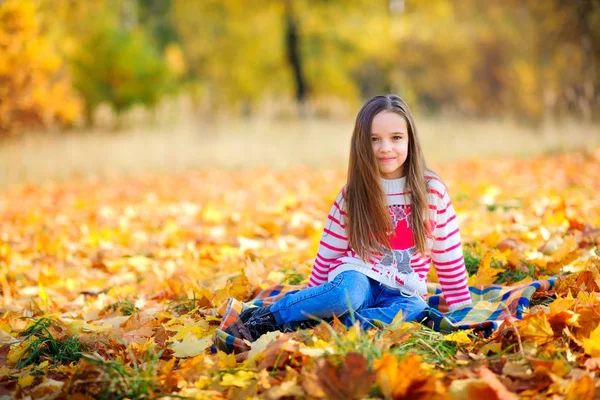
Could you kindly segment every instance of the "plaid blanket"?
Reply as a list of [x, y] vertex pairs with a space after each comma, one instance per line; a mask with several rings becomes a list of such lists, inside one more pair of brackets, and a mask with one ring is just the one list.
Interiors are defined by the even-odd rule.
[[[486, 336], [490, 335], [509, 316], [521, 320], [524, 309], [529, 306], [531, 299], [535, 292], [546, 292], [554, 285], [556, 277], [545, 280], [541, 280], [518, 286], [504, 286], [496, 285], [469, 287], [473, 304], [450, 312], [439, 285], [433, 284], [428, 285], [428, 300], [429, 307], [422, 323], [434, 330], [446, 333], [463, 329], [472, 329]], [[236, 322], [241, 312], [251, 307], [258, 307], [272, 304], [287, 294], [302, 289], [300, 285], [275, 285], [260, 292], [256, 298], [246, 304], [231, 297], [217, 309], [223, 317], [222, 321], [216, 332], [214, 342], [213, 351], [219, 349], [228, 353], [238, 353], [250, 350], [250, 344], [242, 339], [229, 335], [225, 331], [230, 325]], [[381, 321], [373, 320], [373, 325], [377, 327], [385, 326]]]

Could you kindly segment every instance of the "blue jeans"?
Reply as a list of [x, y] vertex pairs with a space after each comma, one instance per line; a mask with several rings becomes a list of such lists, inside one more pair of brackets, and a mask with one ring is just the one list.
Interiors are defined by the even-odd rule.
[[375, 325], [371, 322], [375, 319], [389, 324], [401, 310], [405, 321], [416, 321], [423, 317], [428, 307], [427, 303], [420, 297], [416, 295], [410, 295], [388, 287], [376, 281], [357, 271], [345, 271], [336, 276], [333, 281], [317, 286], [289, 293], [272, 305], [270, 310], [279, 324], [283, 324], [305, 320], [315, 317], [322, 319], [331, 318], [334, 314], [347, 326], [351, 326], [355, 320], [359, 321], [362, 328], [366, 329]]

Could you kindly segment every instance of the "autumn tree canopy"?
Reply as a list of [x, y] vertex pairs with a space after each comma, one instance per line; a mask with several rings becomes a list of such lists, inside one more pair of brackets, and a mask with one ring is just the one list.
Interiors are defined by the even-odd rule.
[[[185, 0], [102, 0], [94, 2], [66, 2], [55, 0], [5, 1], [0, 7], [4, 16], [0, 22], [0, 33], [4, 34], [2, 61], [5, 65], [4, 92], [26, 81], [39, 92], [47, 84], [67, 96], [81, 96], [89, 117], [100, 103], [108, 103], [119, 113], [138, 103], [150, 106], [178, 90], [191, 93], [214, 111], [255, 113], [265, 101], [285, 104], [296, 102], [311, 113], [328, 114], [333, 104], [348, 112], [375, 93], [396, 92], [425, 110], [479, 117], [511, 116], [535, 123], [549, 117], [570, 115], [588, 120], [597, 117], [600, 106], [600, 3], [596, 0], [558, 1], [510, 0], [501, 2], [441, 0], [422, 2], [414, 0], [341, 1], [259, 0], [251, 3], [239, 0], [190, 2]], [[46, 117], [37, 119], [69, 122], [81, 113], [73, 104], [60, 112], [42, 101], [37, 106]], [[3, 95], [1, 118], [6, 130], [23, 120]], [[11, 36], [14, 23], [6, 15], [30, 20], [29, 31]], [[47, 64], [43, 78], [19, 78], [19, 74], [40, 75], [41, 63]], [[31, 55], [31, 47], [40, 46], [48, 49]], [[24, 34], [31, 39], [22, 47]]]

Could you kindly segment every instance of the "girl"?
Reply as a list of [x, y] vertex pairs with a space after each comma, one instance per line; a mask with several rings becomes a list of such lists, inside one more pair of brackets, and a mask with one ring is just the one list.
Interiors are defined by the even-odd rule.
[[445, 185], [437, 176], [427, 169], [411, 112], [405, 102], [395, 94], [371, 98], [362, 108], [357, 116], [351, 142], [347, 183], [335, 200], [329, 213], [307, 288], [288, 294], [270, 306], [248, 309], [241, 314], [238, 322], [227, 329], [230, 334], [253, 341], [266, 332], [275, 330], [286, 331], [314, 326], [318, 318], [327, 319], [335, 315], [349, 326], [357, 319], [363, 328], [370, 327], [375, 319], [389, 324], [400, 311], [405, 321], [422, 320], [428, 307], [424, 299], [427, 293], [426, 277], [433, 262], [446, 300], [451, 311], [471, 303], [457, 219]]

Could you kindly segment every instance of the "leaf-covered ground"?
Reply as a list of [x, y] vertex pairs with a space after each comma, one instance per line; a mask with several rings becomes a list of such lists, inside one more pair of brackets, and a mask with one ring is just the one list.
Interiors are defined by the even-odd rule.
[[483, 339], [466, 332], [444, 335], [413, 323], [395, 323], [384, 330], [363, 331], [322, 324], [314, 329], [283, 335], [276, 333], [264, 335], [247, 355], [211, 354], [212, 335], [220, 322], [219, 306], [229, 297], [250, 300], [259, 290], [276, 283], [305, 283], [328, 210], [344, 179], [345, 171], [296, 169], [283, 171], [259, 170], [233, 172], [211, 170], [174, 176], [152, 176], [5, 189], [0, 195], [0, 396], [19, 398], [214, 398], [502, 398], [547, 398], [594, 399], [600, 362], [600, 250], [600, 149], [593, 152], [524, 160], [473, 161], [434, 166], [448, 185], [459, 217], [471, 284], [511, 284], [560, 275], [554, 290], [536, 295], [523, 321], [506, 320], [492, 337]]

